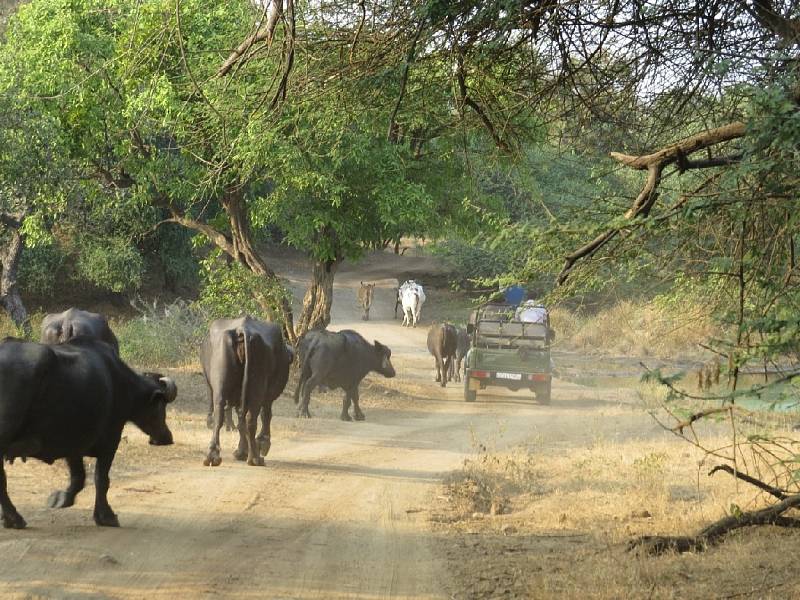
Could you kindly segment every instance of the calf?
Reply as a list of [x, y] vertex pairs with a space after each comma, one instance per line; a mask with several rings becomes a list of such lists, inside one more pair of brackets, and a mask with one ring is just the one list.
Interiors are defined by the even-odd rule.
[[[262, 466], [271, 445], [270, 430], [273, 403], [285, 388], [293, 355], [292, 349], [285, 344], [280, 327], [245, 316], [237, 319], [217, 319], [210, 324], [209, 333], [200, 348], [200, 361], [209, 391], [210, 403], [213, 408], [212, 437], [204, 466], [217, 466], [221, 464], [219, 435], [227, 407], [239, 408], [239, 443], [233, 458], [247, 462], [250, 466]], [[256, 437], [257, 420], [261, 416], [261, 430]]]
[[365, 284], [361, 281], [361, 285], [357, 295], [358, 305], [362, 308], [363, 312], [362, 320], [368, 321], [370, 308], [373, 301], [375, 284]]
[[457, 348], [457, 332], [455, 327], [448, 323], [439, 324], [435, 323], [429, 328], [427, 339], [427, 346], [430, 353], [434, 356], [437, 374], [435, 380], [445, 387], [448, 380], [452, 375], [453, 365]]
[[[323, 330], [314, 330], [306, 334], [299, 347], [300, 369], [300, 378], [294, 396], [295, 404], [298, 404], [298, 417], [311, 417], [308, 409], [311, 393], [320, 383], [332, 389], [341, 388], [345, 393], [342, 406], [341, 419], [346, 421], [366, 419], [359, 405], [359, 385], [363, 378], [371, 371], [377, 372], [388, 378], [395, 377], [395, 370], [390, 359], [392, 350], [376, 341], [371, 345], [357, 332], [350, 330], [335, 332]], [[354, 417], [350, 417], [349, 408], [352, 401]]]
[[94, 519], [97, 525], [119, 527], [119, 521], [107, 501], [107, 492], [110, 484], [109, 473], [125, 424], [130, 421], [150, 437], [150, 445], [173, 444], [173, 437], [166, 423], [166, 404], [176, 399], [177, 388], [171, 380], [156, 374], [139, 375], [128, 367], [109, 344], [89, 337], [78, 337], [54, 347], [7, 337], [0, 345], [0, 503], [3, 527], [22, 529], [27, 524], [9, 499], [3, 460], [33, 457], [51, 465], [57, 459], [66, 458], [70, 473], [70, 483], [66, 490], [57, 490], [50, 495], [48, 504], [52, 509], [73, 506], [76, 495], [84, 488], [86, 474], [83, 460], [85, 456], [96, 457]]
[[61, 313], [52, 313], [45, 316], [42, 323], [41, 343], [56, 344], [66, 342], [78, 336], [86, 336], [95, 338], [106, 342], [112, 346], [117, 354], [119, 354], [119, 346], [118, 341], [111, 329], [105, 316], [101, 314], [89, 312], [74, 308], [70, 308]]

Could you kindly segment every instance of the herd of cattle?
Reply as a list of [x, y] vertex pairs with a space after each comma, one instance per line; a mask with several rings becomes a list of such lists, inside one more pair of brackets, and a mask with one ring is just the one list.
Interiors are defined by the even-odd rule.
[[[42, 324], [41, 344], [8, 337], [0, 343], [0, 458], [0, 502], [2, 525], [7, 528], [24, 528], [27, 524], [8, 497], [4, 463], [35, 458], [50, 464], [63, 457], [69, 468], [68, 488], [52, 492], [47, 503], [50, 508], [70, 507], [85, 484], [84, 457], [96, 457], [94, 521], [103, 527], [120, 525], [108, 502], [109, 472], [126, 423], [131, 422], [148, 435], [151, 445], [171, 445], [174, 439], [166, 421], [166, 405], [177, 397], [177, 387], [171, 379], [158, 373], [136, 373], [120, 359], [118, 341], [104, 315], [71, 308], [61, 313], [47, 315]], [[209, 392], [208, 426], [213, 432], [204, 465], [221, 465], [220, 432], [223, 425], [233, 428], [232, 408], [238, 412], [239, 443], [233, 457], [250, 465], [262, 465], [270, 447], [271, 406], [284, 390], [295, 355], [278, 325], [246, 317], [213, 320], [198, 353]], [[377, 341], [371, 344], [355, 331], [314, 330], [304, 336], [297, 347], [299, 380], [293, 395], [300, 417], [310, 417], [309, 404], [312, 391], [319, 386], [344, 390], [341, 418], [346, 421], [365, 419], [359, 404], [359, 384], [369, 371], [391, 378], [395, 376], [390, 349]], [[447, 323], [433, 325], [428, 334], [428, 347], [436, 362], [436, 381], [460, 380], [461, 363], [470, 344], [466, 333]], [[398, 288], [396, 306], [403, 306], [403, 326], [417, 326], [425, 296], [422, 286], [410, 280]], [[357, 298], [368, 320], [375, 284], [362, 285]]]

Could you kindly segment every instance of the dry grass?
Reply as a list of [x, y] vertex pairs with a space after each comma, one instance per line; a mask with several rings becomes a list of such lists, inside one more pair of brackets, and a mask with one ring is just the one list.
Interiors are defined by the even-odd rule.
[[552, 308], [551, 318], [558, 335], [557, 346], [562, 349], [601, 354], [659, 358], [694, 357], [700, 354], [697, 344], [719, 333], [703, 306], [689, 302], [677, 313], [650, 303], [622, 301], [591, 316], [561, 307]]
[[[710, 522], [723, 517], [733, 504], [746, 510], [758, 507], [765, 501], [750, 488], [720, 473], [712, 478], [705, 476], [711, 466], [701, 451], [668, 436], [658, 440], [615, 442], [600, 440], [583, 447], [559, 452], [534, 446], [495, 453], [484, 446], [446, 483], [439, 513], [432, 518], [448, 536], [442, 538], [459, 587], [453, 597], [521, 597], [624, 598], [797, 597], [800, 593], [800, 582], [786, 550], [800, 542], [800, 533], [772, 528], [751, 529], [731, 534], [721, 546], [696, 555], [670, 555], [658, 558], [643, 557], [626, 552], [626, 543], [636, 536], [654, 534], [677, 535], [693, 533]], [[725, 442], [711, 424], [709, 442]]]

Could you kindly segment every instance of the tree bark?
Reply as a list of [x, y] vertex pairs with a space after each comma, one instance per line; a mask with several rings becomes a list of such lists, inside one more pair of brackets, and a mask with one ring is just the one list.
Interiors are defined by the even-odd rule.
[[[254, 273], [262, 276], [271, 281], [278, 282], [278, 278], [275, 272], [269, 268], [254, 246], [247, 210], [247, 206], [240, 189], [226, 191], [221, 202], [228, 217], [231, 231], [231, 238], [228, 253], [236, 260], [243, 264]], [[284, 335], [290, 343], [294, 344], [297, 340], [293, 320], [293, 314], [290, 301], [284, 297], [277, 307], [278, 315], [283, 324]], [[266, 304], [259, 300], [266, 312], [271, 313], [277, 308]]]
[[2, 264], [2, 272], [0, 276], [0, 302], [18, 328], [22, 330], [26, 337], [30, 337], [32, 331], [28, 313], [20, 295], [17, 280], [18, 265], [24, 246], [24, 237], [17, 228], [8, 227], [7, 232], [9, 238], [0, 255], [0, 264]]
[[337, 258], [333, 260], [321, 261], [315, 263], [312, 270], [312, 280], [304, 298], [302, 311], [295, 328], [295, 333], [299, 339], [311, 329], [324, 329], [330, 322], [330, 315], [333, 297], [333, 286], [335, 274], [342, 260]]
[[250, 52], [256, 44], [263, 42], [272, 43], [276, 27], [283, 14], [284, 4], [282, 0], [272, 0], [267, 7], [262, 15], [262, 22], [256, 31], [246, 39], [236, 48], [231, 53], [218, 70], [217, 77], [224, 77], [230, 73], [233, 67], [244, 62], [249, 58]]
[[[247, 211], [247, 204], [239, 188], [231, 188], [222, 195], [221, 203], [229, 219], [230, 236], [207, 224], [180, 213], [165, 202], [161, 204], [168, 207], [172, 216], [167, 222], [174, 222], [203, 234], [214, 244], [234, 260], [238, 261], [254, 273], [277, 283], [278, 278], [275, 272], [269, 268], [255, 248]], [[283, 298], [276, 307], [269, 304], [265, 300], [257, 299], [267, 313], [272, 314], [277, 310], [277, 316], [282, 323], [284, 336], [293, 345], [297, 340], [294, 327], [294, 318], [290, 300]]]

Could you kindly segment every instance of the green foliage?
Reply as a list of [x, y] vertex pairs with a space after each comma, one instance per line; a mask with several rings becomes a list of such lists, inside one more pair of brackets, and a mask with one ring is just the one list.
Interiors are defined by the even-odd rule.
[[18, 282], [24, 291], [30, 293], [42, 296], [49, 296], [58, 283], [65, 275], [64, 265], [66, 258], [60, 247], [56, 243], [46, 244], [42, 244], [27, 248], [21, 257], [18, 269]]
[[225, 261], [219, 251], [214, 251], [201, 262], [201, 274], [202, 288], [195, 306], [211, 319], [220, 318], [231, 318], [243, 315], [249, 315], [253, 317], [276, 322], [280, 321], [276, 308], [288, 292], [283, 287], [253, 273], [238, 262]]
[[432, 253], [445, 259], [450, 266], [452, 275], [459, 283], [464, 284], [470, 281], [486, 280], [494, 278], [500, 273], [509, 272], [513, 267], [513, 257], [506, 247], [492, 247], [479, 237], [467, 242], [459, 238], [450, 238], [436, 243], [431, 246]]
[[118, 293], [134, 291], [138, 289], [141, 284], [144, 267], [144, 262], [142, 256], [128, 240], [112, 237], [103, 239], [85, 238], [75, 267], [77, 275], [102, 289]]

